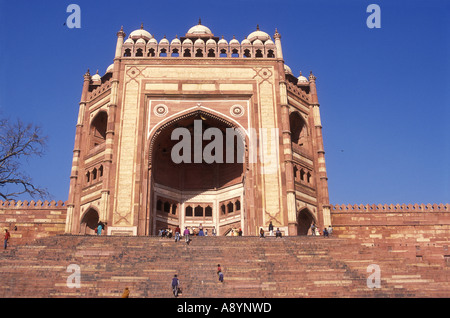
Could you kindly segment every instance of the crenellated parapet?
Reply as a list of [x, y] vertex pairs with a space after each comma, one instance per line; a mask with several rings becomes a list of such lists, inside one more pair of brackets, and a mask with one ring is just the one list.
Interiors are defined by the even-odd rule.
[[45, 208], [51, 209], [60, 208], [65, 209], [66, 207], [66, 202], [60, 201], [62, 200], [57, 201], [53, 200], [49, 202], [50, 201], [44, 200], [46, 201], [37, 200], [39, 201], [30, 200], [32, 201], [22, 200], [17, 200], [19, 201], [11, 200], [5, 200], [7, 201], [0, 200], [0, 208], [17, 209], [47, 209]]
[[339, 205], [331, 205], [331, 212], [395, 212], [450, 212], [450, 204], [444, 204], [439, 204], [387, 204], [381, 205], [383, 204], [362, 205], [364, 204], [356, 205], [358, 204], [352, 205], [350, 204], [346, 205], [345, 204]]

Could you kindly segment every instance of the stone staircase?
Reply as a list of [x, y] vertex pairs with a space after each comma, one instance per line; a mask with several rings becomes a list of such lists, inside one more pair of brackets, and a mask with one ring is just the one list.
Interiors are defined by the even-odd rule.
[[[194, 237], [189, 245], [169, 239], [152, 237], [85, 236], [60, 235], [36, 240], [26, 245], [10, 247], [0, 254], [0, 297], [120, 297], [125, 287], [130, 289], [130, 297], [161, 298], [173, 298], [170, 284], [172, 276], [176, 273], [182, 282], [182, 298], [245, 298], [344, 297], [450, 297], [449, 266], [445, 261], [428, 262], [394, 252], [385, 247], [356, 240], [305, 236], [280, 238], [236, 237]], [[368, 288], [367, 279], [371, 273], [366, 270], [371, 263], [380, 266], [381, 288]], [[80, 266], [80, 288], [68, 288], [67, 281], [74, 283], [72, 271], [66, 271], [71, 263]], [[216, 272], [217, 264], [221, 265], [224, 275], [224, 282], [220, 284]]]

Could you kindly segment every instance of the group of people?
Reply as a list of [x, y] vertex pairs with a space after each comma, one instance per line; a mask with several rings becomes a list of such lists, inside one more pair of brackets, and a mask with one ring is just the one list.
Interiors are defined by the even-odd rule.
[[[319, 228], [313, 223], [311, 226], [311, 235], [316, 236], [322, 235], [320, 233], [320, 232]], [[327, 228], [324, 228], [322, 232], [322, 234], [324, 237], [328, 237], [332, 234], [333, 230], [332, 226], [331, 225]]]
[[[158, 235], [159, 237], [168, 238], [172, 238], [175, 234], [175, 240], [176, 242], [180, 240], [183, 235], [188, 243], [189, 240], [188, 237], [193, 236], [208, 236], [208, 229], [204, 229], [201, 223], [198, 228], [198, 229], [194, 227], [193, 228], [189, 228], [186, 226], [182, 234], [179, 226], [176, 227], [174, 231], [170, 228], [166, 229], [160, 229]], [[213, 227], [211, 231], [213, 236], [216, 236], [217, 234], [215, 227]]]
[[[282, 233], [280, 229], [279, 228], [274, 232], [274, 227], [271, 221], [270, 221], [268, 229], [269, 233], [270, 236], [274, 236], [274, 233], [275, 233], [276, 238], [282, 238]], [[265, 236], [265, 232], [263, 228], [261, 226], [260, 231], [260, 238], [264, 238]]]

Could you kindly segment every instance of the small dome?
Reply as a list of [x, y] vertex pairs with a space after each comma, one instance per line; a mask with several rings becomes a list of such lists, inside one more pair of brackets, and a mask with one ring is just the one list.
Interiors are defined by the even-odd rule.
[[139, 38], [136, 42], [136, 44], [144, 44], [145, 46], [146, 42], [143, 38]]
[[247, 38], [252, 42], [258, 39], [262, 41], [263, 42], [267, 41], [267, 40], [271, 39], [269, 35], [265, 32], [261, 31], [259, 28], [259, 26], [257, 26], [257, 30], [249, 34]]
[[113, 72], [114, 64], [111, 64], [106, 70], [105, 74], [108, 73], [112, 73]]
[[224, 45], [222, 44], [228, 45], [228, 42], [224, 39], [223, 35], [222, 37], [218, 42], [219, 45]]
[[254, 41], [253, 44], [254, 45], [258, 45], [262, 46], [263, 44], [264, 43], [260, 40], [258, 39]]
[[304, 82], [302, 83], [308, 82], [308, 79], [302, 75], [302, 72], [300, 72], [300, 74], [298, 78], [298, 82]]
[[251, 43], [246, 37], [241, 43], [241, 45], [251, 45]]
[[169, 44], [169, 42], [166, 38], [165, 36], [162, 40], [161, 38], [161, 42], [160, 40], [159, 44]]
[[214, 39], [210, 39], [209, 40], [208, 39], [206, 43], [207, 47], [209, 45], [215, 46], [216, 45], [216, 41]]
[[265, 46], [270, 45], [274, 45], [274, 42], [270, 39], [266, 41], [265, 42], [264, 44]]
[[240, 45], [239, 41], [236, 39], [235, 40], [235, 36], [233, 36], [233, 39], [228, 43], [231, 45]]
[[286, 74], [288, 74], [293, 75], [292, 71], [290, 67], [288, 65], [284, 64], [284, 70]]
[[184, 40], [182, 44], [185, 45], [192, 45], [193, 44], [192, 40], [191, 40], [188, 38]]
[[101, 81], [101, 77], [98, 73], [98, 70], [96, 74], [95, 74], [91, 77], [92, 81]]
[[148, 43], [149, 44], [158, 44], [156, 39], [154, 38], [153, 38], [149, 40]]
[[143, 29], [143, 24], [141, 24], [141, 28], [132, 32], [131, 32], [129, 37], [134, 40], [140, 39], [141, 38], [147, 41], [151, 39], [152, 37], [152, 35], [147, 31]]
[[205, 42], [201, 39], [200, 38], [198, 39], [194, 42], [194, 45], [198, 46], [199, 45], [205, 45]]
[[130, 37], [123, 43], [126, 44], [134, 44], [134, 42]]
[[203, 36], [201, 35], [213, 36], [213, 35], [210, 29], [207, 27], [203, 25], [201, 25], [201, 21], [200, 19], [198, 25], [191, 27], [188, 31], [186, 35], [192, 35]]
[[176, 44], [181, 44], [181, 42], [176, 35], [176, 38], [171, 41], [171, 45]]

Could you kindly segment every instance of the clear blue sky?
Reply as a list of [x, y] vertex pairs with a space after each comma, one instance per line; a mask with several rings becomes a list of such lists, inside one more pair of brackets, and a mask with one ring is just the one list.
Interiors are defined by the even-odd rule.
[[[311, 69], [316, 76], [322, 120], [330, 199], [332, 204], [413, 203], [450, 203], [450, 61], [450, 1], [440, 0], [383, 1], [379, 0], [277, 1], [258, 0], [124, 1], [10, 1], [0, 0], [0, 32], [3, 38], [0, 45], [0, 116], [39, 124], [49, 138], [46, 156], [31, 160], [25, 167], [35, 183], [47, 188], [56, 200], [67, 200], [76, 121], [84, 73], [87, 69], [102, 74], [113, 61], [117, 32], [122, 24], [127, 35], [144, 23], [144, 28], [160, 40], [165, 34], [169, 40], [182, 35], [201, 18], [203, 24], [209, 27], [215, 35], [231, 40], [234, 34], [240, 42], [259, 25], [262, 30], [273, 36], [276, 27], [281, 35], [285, 62], [297, 76], [300, 70], [307, 75]], [[71, 2], [81, 6], [81, 29], [70, 29], [63, 25], [69, 15], [65, 10]], [[381, 7], [381, 29], [368, 29], [366, 7], [373, 2]]]

